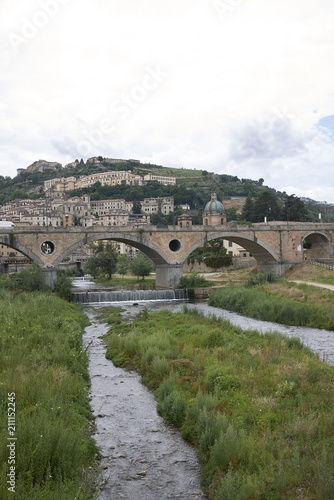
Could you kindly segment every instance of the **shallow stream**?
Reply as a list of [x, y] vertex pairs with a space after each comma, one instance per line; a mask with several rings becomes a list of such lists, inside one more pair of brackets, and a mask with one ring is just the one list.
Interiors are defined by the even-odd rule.
[[153, 394], [141, 384], [141, 379], [138, 374], [115, 367], [112, 362], [105, 358], [106, 344], [100, 337], [106, 333], [110, 326], [101, 323], [95, 319], [94, 312], [91, 308], [87, 311], [92, 326], [87, 327], [84, 337], [84, 344], [88, 348], [91, 383], [91, 406], [95, 417], [96, 431], [94, 436], [102, 456], [101, 465], [103, 472], [100, 478], [98, 500], [112, 500], [125, 499], [129, 500], [200, 499], [206, 498], [200, 487], [200, 468], [195, 451], [184, 442], [178, 433], [157, 414], [156, 404]]

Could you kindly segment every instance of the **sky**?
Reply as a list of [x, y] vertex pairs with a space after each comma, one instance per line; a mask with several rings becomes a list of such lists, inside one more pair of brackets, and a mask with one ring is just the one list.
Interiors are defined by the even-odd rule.
[[136, 159], [169, 167], [202, 169], [212, 172], [256, 180], [263, 178], [265, 185], [288, 193], [334, 204], [334, 1], [328, 0], [136, 0], [0, 0], [0, 175], [15, 177], [17, 168], [26, 168], [36, 160], [58, 161], [63, 165], [75, 160], [99, 155], [110, 158]]

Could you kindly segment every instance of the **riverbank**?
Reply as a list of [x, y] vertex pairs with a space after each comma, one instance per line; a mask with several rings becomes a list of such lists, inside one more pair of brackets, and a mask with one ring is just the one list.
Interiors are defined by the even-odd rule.
[[52, 295], [43, 293], [23, 293], [17, 294], [0, 288], [1, 348], [0, 369], [2, 374], [0, 387], [2, 424], [1, 429], [1, 468], [0, 495], [2, 499], [13, 498], [18, 499], [87, 500], [92, 498], [93, 473], [97, 448], [90, 434], [92, 419], [87, 392], [89, 377], [87, 369], [87, 357], [82, 346], [82, 334], [86, 320], [84, 314], [72, 305]]
[[[249, 317], [282, 324], [313, 327], [334, 330], [334, 293], [331, 284], [325, 284], [334, 280], [334, 271], [303, 263], [294, 267], [282, 277], [271, 282], [260, 280], [261, 276], [257, 275], [241, 286], [233, 283], [229, 286], [223, 287], [210, 293], [209, 304], [215, 307], [219, 307], [243, 314]], [[317, 284], [316, 280], [323, 281], [321, 285]]]
[[254, 331], [243, 331], [227, 322], [205, 319], [196, 314], [174, 314], [169, 311], [148, 314], [145, 310], [132, 325], [114, 325], [109, 334], [107, 356], [118, 366], [134, 367], [143, 375], [143, 382], [156, 391], [159, 411], [179, 428], [183, 437], [196, 446], [203, 469], [202, 479], [210, 499], [243, 498], [277, 499], [285, 498], [332, 499], [334, 494], [333, 425], [332, 403], [334, 394], [334, 370], [318, 360], [315, 355], [303, 347], [298, 339], [288, 338], [276, 333], [261, 335]]

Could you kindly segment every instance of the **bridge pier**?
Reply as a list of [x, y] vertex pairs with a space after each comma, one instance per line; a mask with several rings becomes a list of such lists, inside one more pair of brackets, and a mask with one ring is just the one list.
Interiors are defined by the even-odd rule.
[[295, 264], [299, 262], [297, 261], [291, 262], [285, 261], [287, 262], [265, 262], [257, 261], [257, 272], [259, 273], [263, 273], [272, 271], [277, 276], [283, 276], [288, 269]]
[[7, 263], [4, 263], [0, 264], [0, 273], [3, 274], [8, 274], [9, 272], [9, 264]]
[[178, 286], [183, 275], [183, 264], [166, 264], [162, 265], [156, 265], [156, 280], [155, 284], [157, 289], [171, 288], [175, 288]]
[[45, 275], [45, 281], [48, 287], [51, 287], [49, 288], [54, 289], [56, 280], [57, 280], [57, 268], [49, 264], [47, 264], [42, 268]]

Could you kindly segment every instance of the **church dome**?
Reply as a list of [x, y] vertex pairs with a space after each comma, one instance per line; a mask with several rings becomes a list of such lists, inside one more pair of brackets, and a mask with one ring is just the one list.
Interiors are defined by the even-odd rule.
[[211, 194], [211, 199], [206, 205], [204, 209], [204, 213], [211, 213], [209, 214], [216, 213], [221, 213], [225, 211], [223, 205], [217, 198], [216, 192]]

